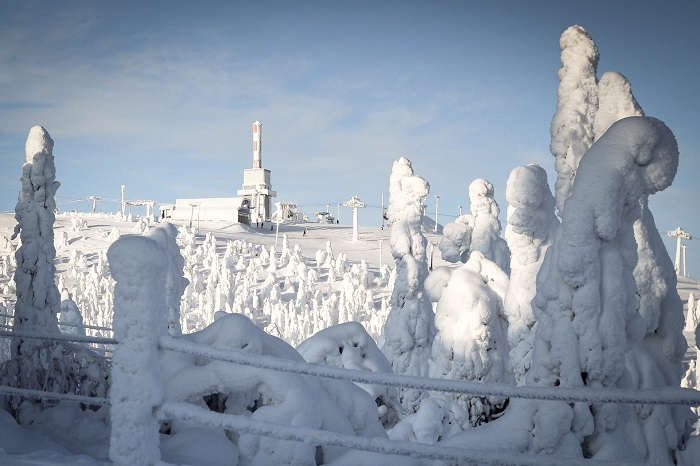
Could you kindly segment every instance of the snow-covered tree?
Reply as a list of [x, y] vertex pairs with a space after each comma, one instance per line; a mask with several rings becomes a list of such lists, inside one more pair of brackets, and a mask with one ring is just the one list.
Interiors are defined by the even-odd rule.
[[625, 76], [617, 72], [610, 71], [603, 74], [598, 84], [598, 107], [595, 115], [594, 126], [594, 130], [595, 140], [599, 139], [612, 124], [621, 119], [630, 116], [644, 116], [644, 112], [632, 94], [631, 85]]
[[[467, 262], [455, 268], [441, 267], [432, 272], [425, 281], [426, 292], [431, 301], [436, 302], [435, 324], [437, 332], [433, 343], [430, 376], [436, 378], [504, 383], [512, 383], [513, 379], [508, 362], [507, 322], [503, 302], [508, 284], [508, 277], [496, 264], [489, 260], [479, 251], [474, 251]], [[444, 395], [455, 399], [469, 414], [470, 423], [475, 426], [499, 417], [506, 405], [506, 399], [499, 397], [484, 397], [461, 394]]]
[[[13, 331], [47, 335], [59, 334], [57, 315], [61, 305], [61, 298], [55, 280], [55, 265], [54, 228], [56, 204], [54, 197], [60, 183], [55, 180], [55, 168], [53, 154], [53, 140], [42, 126], [35, 126], [30, 129], [25, 148], [26, 160], [22, 168], [21, 189], [15, 211], [16, 225], [13, 238], [19, 235], [21, 243], [15, 254], [17, 265], [15, 276], [17, 300], [15, 306]], [[43, 340], [15, 338], [12, 345], [11, 358], [0, 367], [0, 384], [19, 388], [92, 396], [105, 396], [107, 391], [108, 361], [81, 345]], [[37, 412], [35, 401], [20, 397], [7, 397], [7, 407], [23, 424], [32, 422]]]
[[[644, 335], [626, 356], [626, 366], [631, 376], [632, 387], [636, 389], [660, 389], [678, 386], [684, 374], [683, 361], [688, 345], [683, 334], [683, 305], [676, 288], [677, 280], [674, 266], [656, 226], [648, 204], [647, 196], [643, 196], [641, 201], [642, 215], [634, 224], [634, 234], [637, 245], [638, 259], [634, 272], [639, 297], [638, 312], [644, 321]], [[695, 421], [694, 415], [687, 406], [654, 405], [641, 407], [635, 410], [638, 425], [644, 436], [635, 444], [639, 456], [647, 462], [671, 464], [677, 456], [677, 452], [682, 449]]]
[[168, 308], [168, 326], [170, 334], [174, 335], [178, 335], [182, 333], [180, 311], [182, 295], [189, 282], [184, 276], [184, 267], [185, 261], [176, 242], [177, 230], [175, 226], [167, 222], [160, 224], [157, 228], [149, 230], [147, 235], [156, 241], [166, 253], [168, 261], [168, 266], [166, 272], [166, 304]]
[[[15, 274], [17, 300], [15, 307], [14, 329], [21, 332], [42, 333], [46, 334], [59, 333], [57, 316], [60, 306], [60, 294], [54, 281], [56, 269], [54, 263], [56, 253], [54, 245], [54, 226], [56, 205], [54, 197], [60, 184], [56, 179], [53, 151], [54, 142], [47, 131], [41, 125], [30, 128], [25, 147], [26, 161], [22, 168], [21, 189], [15, 211], [16, 225], [13, 237], [20, 236], [21, 245], [16, 252], [17, 267]], [[25, 340], [17, 339], [13, 346], [12, 357], [18, 357], [21, 353], [33, 352], [38, 340]], [[20, 379], [31, 376], [32, 367], [21, 367]]]
[[85, 336], [85, 329], [82, 327], [83, 323], [82, 316], [79, 309], [67, 290], [63, 290], [61, 297], [60, 313], [59, 320], [59, 328], [62, 334]]
[[472, 230], [473, 226], [473, 217], [470, 215], [461, 215], [453, 222], [449, 223], [444, 226], [441, 239], [438, 246], [443, 260], [454, 263], [459, 262], [465, 263], [469, 256]]
[[599, 57], [597, 48], [590, 35], [583, 27], [575, 25], [563, 32], [560, 39], [561, 57], [562, 65], [558, 72], [559, 82], [557, 98], [557, 110], [552, 121], [550, 150], [556, 158], [555, 163], [557, 178], [555, 185], [556, 206], [560, 216], [566, 199], [570, 196], [574, 180], [581, 158], [592, 144], [594, 140], [594, 120], [598, 105], [597, 82], [596, 74]]
[[505, 300], [505, 307], [508, 318], [508, 339], [510, 347], [510, 360], [517, 385], [524, 383], [524, 375], [530, 366], [536, 320], [532, 308], [531, 302], [536, 292], [536, 278], [547, 250], [551, 244], [559, 222], [555, 214], [554, 198], [548, 185], [546, 171], [536, 164], [514, 168], [511, 172], [507, 182], [506, 197], [509, 204], [505, 237], [511, 252], [511, 271], [509, 287]]
[[[526, 385], [580, 387], [631, 387], [631, 377], [625, 365], [625, 354], [644, 337], [645, 319], [638, 311], [634, 270], [637, 263], [637, 247], [632, 224], [641, 216], [640, 199], [668, 187], [675, 176], [678, 164], [678, 148], [673, 133], [659, 120], [643, 117], [630, 117], [617, 122], [595, 143], [581, 160], [571, 196], [567, 199], [562, 215], [562, 223], [538, 275], [537, 293], [533, 302], [537, 324], [531, 368], [526, 375]], [[611, 404], [600, 405], [587, 403], [539, 402], [533, 420], [531, 450], [614, 459], [644, 458], [635, 442], [640, 437], [633, 432], [634, 407]]]
[[[379, 346], [391, 364], [395, 373], [422, 376], [428, 376], [428, 361], [435, 332], [434, 315], [431, 305], [423, 290], [423, 284], [428, 274], [426, 255], [427, 240], [421, 231], [422, 217], [422, 200], [429, 192], [429, 184], [421, 177], [415, 175], [409, 159], [402, 157], [393, 164], [389, 190], [389, 203], [387, 211], [390, 227], [390, 245], [396, 265], [396, 278], [390, 301], [391, 308], [384, 326]], [[399, 391], [402, 405], [407, 412], [414, 412], [418, 409], [421, 398], [426, 396], [415, 390], [407, 389]]]
[[445, 226], [439, 248], [443, 259], [452, 262], [466, 262], [471, 251], [480, 251], [488, 259], [499, 265], [505, 272], [509, 274], [509, 253], [507, 243], [500, 237], [501, 225], [498, 217], [500, 210], [494, 198], [494, 192], [493, 185], [486, 180], [480, 178], [473, 181], [469, 187], [470, 208], [471, 214], [463, 215]]
[[510, 252], [504, 239], [500, 236], [501, 226], [499, 219], [500, 209], [494, 197], [494, 187], [489, 181], [480, 178], [473, 181], [469, 187], [470, 208], [473, 219], [473, 226], [471, 236], [470, 251], [481, 251], [487, 259], [497, 264], [506, 274], [510, 274]]
[[685, 320], [685, 326], [684, 331], [689, 332], [695, 333], [699, 323], [698, 320], [696, 301], [693, 293], [690, 293], [687, 303], [687, 310]]

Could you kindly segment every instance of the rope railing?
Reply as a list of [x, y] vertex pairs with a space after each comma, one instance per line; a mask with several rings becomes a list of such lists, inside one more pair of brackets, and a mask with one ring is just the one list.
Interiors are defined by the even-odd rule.
[[176, 418], [181, 420], [211, 427], [228, 429], [283, 440], [300, 442], [309, 445], [326, 445], [390, 455], [396, 455], [447, 461], [459, 464], [514, 466], [557, 466], [564, 463], [571, 466], [632, 466], [649, 465], [649, 463], [618, 461], [606, 461], [569, 457], [556, 457], [516, 452], [505, 453], [492, 450], [453, 447], [440, 444], [422, 444], [377, 437], [361, 437], [304, 427], [274, 423], [255, 419], [245, 416], [219, 413], [205, 410], [200, 407], [185, 402], [165, 402], [156, 412], [161, 421]]
[[97, 405], [95, 404], [105, 405], [110, 404], [109, 398], [93, 396], [88, 396], [48, 392], [44, 391], [19, 388], [0, 385], [0, 394], [11, 395], [17, 395], [28, 398], [57, 400], [62, 401], [71, 401], [86, 404]]
[[532, 387], [493, 383], [429, 378], [389, 373], [370, 372], [303, 363], [266, 356], [254, 355], [239, 351], [204, 346], [181, 339], [163, 335], [159, 340], [159, 346], [163, 349], [221, 360], [237, 364], [271, 370], [350, 381], [357, 383], [408, 388], [422, 390], [464, 394], [474, 396], [491, 396], [554, 401], [665, 405], [681, 405], [696, 406], [700, 405], [700, 392], [686, 388], [643, 389], [639, 390], [625, 389], [550, 387]]
[[[80, 328], [109, 331], [113, 331], [113, 328], [109, 327], [89, 325], [87, 324], [78, 324], [58, 321], [58, 325], [60, 326]], [[14, 315], [0, 313], [0, 317], [10, 318], [14, 318]], [[12, 328], [11, 326], [5, 325], [1, 325], [4, 327]]]
[[42, 334], [13, 330], [12, 332], [4, 331], [0, 331], [0, 337], [11, 337], [23, 339], [48, 340], [73, 342], [78, 343], [111, 344], [118, 344], [117, 340], [112, 338], [90, 337], [86, 336], [62, 334]]

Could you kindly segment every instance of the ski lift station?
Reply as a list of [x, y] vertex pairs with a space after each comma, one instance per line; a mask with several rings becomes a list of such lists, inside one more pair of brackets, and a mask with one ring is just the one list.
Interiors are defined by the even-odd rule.
[[162, 217], [180, 221], [217, 220], [250, 224], [252, 222], [269, 221], [271, 217], [272, 198], [276, 196], [276, 192], [272, 190], [270, 170], [262, 168], [262, 124], [256, 120], [253, 125], [253, 167], [244, 170], [242, 188], [237, 191], [237, 197], [217, 198], [199, 198], [177, 199], [175, 204], [162, 208]]

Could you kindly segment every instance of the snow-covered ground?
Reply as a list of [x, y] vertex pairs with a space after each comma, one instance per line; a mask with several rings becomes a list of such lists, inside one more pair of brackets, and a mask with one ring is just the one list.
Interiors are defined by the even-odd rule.
[[[63, 408], [61, 412], [50, 412], [35, 427], [19, 427], [8, 413], [2, 412], [0, 446], [3, 452], [0, 458], [0, 464], [108, 464], [109, 433], [101, 421], [106, 413], [97, 411], [94, 422], [78, 417]], [[99, 285], [95, 285], [94, 276], [110, 246], [118, 236], [115, 229], [122, 235], [141, 235], [142, 225], [136, 222], [119, 221], [114, 215], [84, 213], [80, 214], [66, 213], [57, 216], [55, 229], [58, 246], [56, 264], [59, 281], [68, 290], [80, 289], [83, 297], [89, 294], [88, 290], [101, 293]], [[317, 250], [325, 251], [329, 241], [335, 256], [348, 254], [348, 270], [364, 261], [374, 278], [380, 277], [380, 250], [379, 240], [383, 240], [381, 263], [394, 265], [388, 245], [389, 229], [361, 227], [360, 241], [352, 242], [352, 226], [340, 225], [298, 223], [281, 225], [277, 242], [280, 249], [285, 235], [291, 251], [298, 244], [301, 248], [301, 261], [310, 269], [317, 269]], [[222, 262], [226, 252], [226, 245], [231, 241], [243, 241], [249, 244], [269, 248], [275, 245], [275, 231], [242, 225], [219, 222], [200, 222], [199, 232], [195, 237], [195, 249], [204, 247], [209, 233], [215, 238], [217, 255]], [[88, 298], [79, 304], [84, 308], [92, 306], [92, 315], [84, 312], [83, 319], [87, 324], [111, 326], [111, 319], [100, 306], [100, 296], [96, 296], [98, 302], [90, 304]], [[372, 294], [375, 312], [381, 313], [382, 301], [390, 296], [388, 285], [376, 279], [369, 288]], [[691, 293], [700, 294], [700, 281], [682, 277], [678, 281], [678, 291], [685, 305]], [[342, 292], [342, 277], [337, 277], [332, 287], [328, 287], [327, 268], [319, 267], [320, 271], [316, 287], [325, 292]], [[342, 331], [338, 328], [325, 339], [313, 344], [306, 343], [306, 348], [316, 348], [314, 358], [319, 359]], [[12, 283], [3, 273], [0, 277], [0, 289], [2, 302], [9, 307], [15, 298]], [[0, 237], [10, 237], [16, 222], [11, 214], [0, 214]], [[280, 269], [275, 278], [275, 285], [279, 288], [298, 282], [289, 280], [296, 275]], [[178, 457], [178, 451], [171, 442], [164, 444], [164, 448], [172, 448], [169, 459], [173, 461], [191, 456]], [[694, 355], [694, 334], [685, 332], [689, 345], [688, 361]], [[441, 259], [439, 250], [435, 246], [434, 267], [450, 265]], [[429, 241], [437, 243], [441, 239], [428, 228], [423, 229]], [[67, 419], [75, 419], [68, 430], [55, 429], [56, 424], [64, 423]], [[456, 412], [447, 405], [432, 409], [444, 410], [447, 419]], [[391, 403], [391, 393], [382, 392], [388, 409], [396, 409]], [[87, 329], [88, 334], [110, 337], [110, 332]], [[257, 258], [253, 253], [245, 258], [246, 266], [238, 271], [243, 275], [248, 264]], [[465, 428], [469, 420], [452, 417], [452, 422]], [[260, 327], [269, 326], [268, 315], [257, 320]], [[281, 293], [281, 300], [293, 301], [297, 295]], [[395, 437], [408, 438], [404, 432], [408, 427], [404, 424], [401, 431], [396, 432]], [[256, 287], [263, 288], [266, 275], [260, 274]], [[299, 343], [311, 335], [301, 334], [292, 339]], [[0, 251], [3, 262], [9, 262], [6, 251]], [[369, 387], [369, 392], [376, 396], [379, 386]], [[337, 363], [323, 363], [343, 367], [343, 362], [339, 359]], [[195, 326], [202, 327], [210, 322], [201, 321]], [[181, 236], [183, 252], [186, 246]], [[92, 282], [93, 289], [84, 284]], [[385, 416], [390, 417], [390, 413], [384, 411]]]

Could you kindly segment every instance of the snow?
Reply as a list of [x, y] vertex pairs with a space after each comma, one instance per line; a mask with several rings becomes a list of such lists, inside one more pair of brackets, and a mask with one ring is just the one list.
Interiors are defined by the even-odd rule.
[[[0, 401], [0, 463], [25, 464], [232, 464], [477, 464], [697, 464], [699, 423], [688, 405], [699, 405], [697, 351], [698, 329], [694, 295], [699, 283], [677, 278], [648, 206], [648, 197], [672, 184], [678, 165], [678, 148], [672, 132], [661, 121], [644, 116], [624, 75], [607, 71], [597, 83], [598, 50], [585, 29], [575, 25], [562, 33], [557, 111], [550, 127], [557, 178], [553, 197], [543, 168], [533, 165], [514, 168], [506, 184], [507, 224], [503, 239], [493, 184], [479, 177], [468, 186], [472, 212], [435, 231], [423, 212], [429, 185], [403, 156], [391, 168], [387, 230], [367, 227], [357, 239], [346, 226], [288, 222], [279, 225], [281, 237], [269, 229], [200, 220], [196, 228], [143, 218], [90, 214], [54, 215], [55, 173], [50, 135], [40, 126], [29, 130], [13, 239], [0, 235], [0, 322], [21, 345], [11, 347], [9, 338], [0, 338]], [[0, 213], [0, 229], [12, 230], [15, 223]], [[434, 260], [432, 246], [439, 243], [442, 257]], [[688, 353], [683, 331], [695, 347]]]
[[[649, 117], [629, 117], [616, 122], [591, 148], [581, 160], [571, 196], [565, 202], [561, 226], [538, 274], [537, 293], [533, 302], [538, 323], [531, 368], [526, 377], [528, 384], [543, 386], [594, 387], [626, 387], [625, 355], [644, 334], [644, 321], [637, 311], [637, 290], [633, 272], [637, 257], [637, 247], [632, 224], [641, 216], [640, 199], [668, 186], [675, 175], [678, 164], [678, 149], [672, 132], [660, 121]], [[597, 433], [587, 444], [591, 454], [609, 455], [607, 445], [617, 441], [628, 409], [609, 405], [599, 407], [571, 406], [543, 406], [535, 416], [535, 449], [563, 449], [571, 454], [581, 454], [583, 439]], [[614, 449], [614, 455], [624, 454], [625, 448]]]
[[116, 282], [114, 306], [114, 333], [119, 342], [113, 356], [110, 415], [111, 421], [110, 459], [119, 465], [153, 464], [160, 459], [158, 424], [152, 412], [163, 400], [162, 386], [159, 381], [160, 375], [157, 336], [166, 331], [165, 285], [167, 261], [165, 253], [158, 243], [146, 237], [134, 236], [125, 236], [116, 241], [107, 253], [112, 274]]
[[[411, 162], [403, 157], [394, 162], [389, 182], [389, 204], [387, 210], [388, 221], [390, 226], [390, 246], [395, 262], [396, 277], [390, 301], [391, 309], [384, 325], [379, 346], [391, 364], [395, 373], [423, 376], [428, 376], [431, 346], [435, 335], [434, 312], [422, 288], [428, 273], [426, 257], [426, 247], [427, 241], [421, 230], [422, 220], [422, 200], [429, 194], [429, 184], [422, 178], [414, 174]], [[420, 401], [426, 395], [410, 390], [401, 390], [399, 394], [404, 411], [409, 413], [417, 411]]]
[[[432, 346], [430, 376], [434, 378], [488, 382], [511, 383], [512, 377], [508, 359], [507, 325], [503, 303], [508, 283], [507, 275], [494, 263], [485, 258], [481, 251], [474, 251], [467, 262], [455, 268], [442, 268], [437, 270], [426, 279], [425, 287], [431, 300], [436, 302], [435, 324], [437, 332]], [[495, 419], [503, 411], [506, 400], [500, 397], [475, 397], [459, 395], [454, 397], [461, 407], [469, 413], [469, 420], [473, 426]]]
[[531, 364], [536, 320], [531, 303], [536, 293], [536, 279], [547, 251], [552, 242], [559, 223], [554, 213], [554, 199], [549, 187], [545, 170], [535, 164], [513, 168], [507, 182], [506, 197], [509, 203], [505, 235], [511, 254], [511, 266], [510, 283], [506, 295], [504, 305], [508, 321], [508, 342], [510, 346], [510, 362], [516, 383], [520, 385], [524, 383], [524, 377]]
[[555, 158], [555, 167], [557, 174], [555, 185], [556, 206], [560, 216], [566, 200], [570, 196], [580, 160], [594, 141], [594, 122], [598, 104], [597, 79], [596, 74], [599, 57], [598, 50], [589, 33], [582, 26], [574, 25], [562, 33], [560, 40], [562, 66], [557, 73], [560, 81], [557, 93], [557, 110], [552, 120], [550, 149]]

